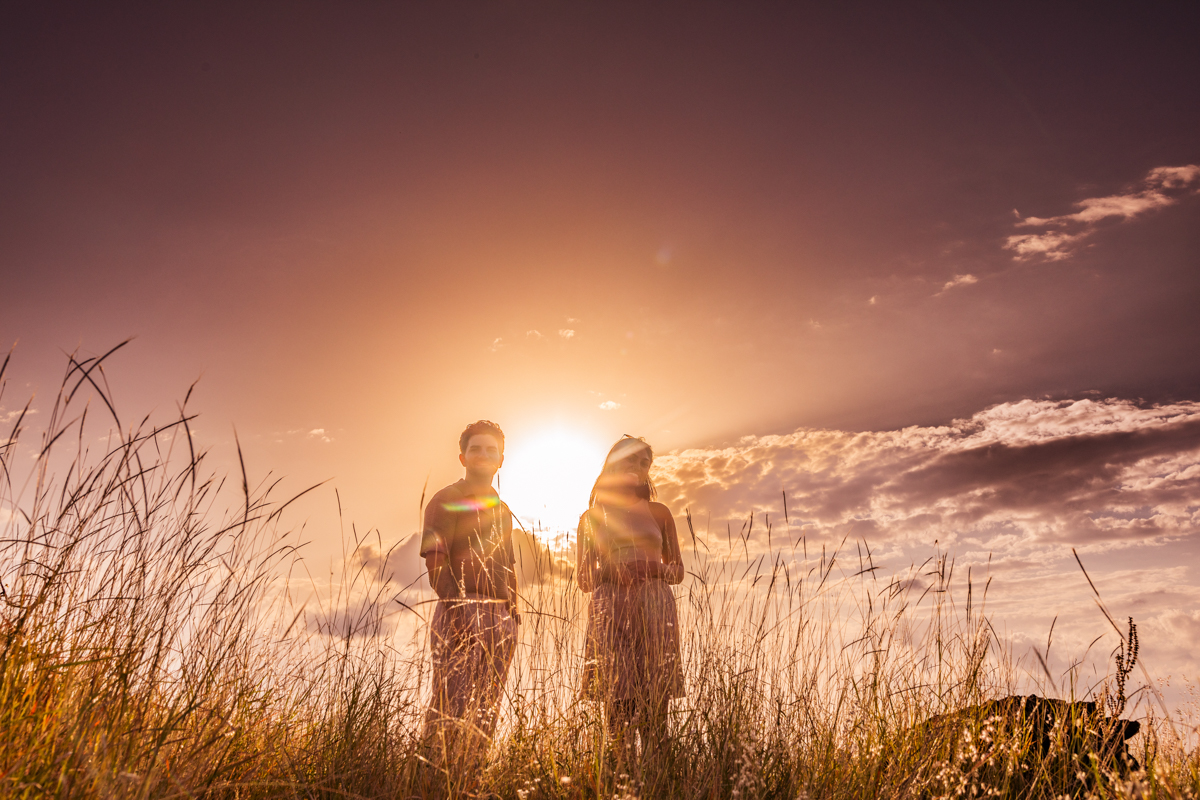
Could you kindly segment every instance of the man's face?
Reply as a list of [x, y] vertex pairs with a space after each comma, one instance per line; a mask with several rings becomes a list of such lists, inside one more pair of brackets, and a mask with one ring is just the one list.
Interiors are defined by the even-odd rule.
[[470, 437], [465, 452], [460, 453], [460, 461], [472, 477], [485, 477], [490, 481], [503, 462], [503, 457], [498, 440], [492, 434], [477, 434]]

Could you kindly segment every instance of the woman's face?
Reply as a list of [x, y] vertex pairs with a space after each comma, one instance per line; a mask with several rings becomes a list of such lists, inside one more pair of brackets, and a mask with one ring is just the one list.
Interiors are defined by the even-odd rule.
[[647, 483], [649, 479], [649, 473], [652, 463], [649, 450], [644, 447], [639, 447], [610, 462], [606, 469], [610, 483], [613, 487], [632, 488]]

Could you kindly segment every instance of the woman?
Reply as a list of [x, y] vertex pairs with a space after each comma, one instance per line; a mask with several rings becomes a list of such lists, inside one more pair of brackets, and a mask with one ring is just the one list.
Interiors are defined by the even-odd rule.
[[577, 580], [583, 592], [591, 592], [583, 674], [583, 697], [603, 703], [609, 732], [631, 756], [636, 746], [631, 726], [641, 734], [643, 755], [665, 737], [669, 699], [683, 696], [679, 630], [674, 596], [667, 586], [682, 583], [684, 572], [674, 520], [667, 507], [652, 500], [657, 496], [649, 475], [654, 453], [643, 439], [625, 436], [612, 447], [592, 491], [588, 511], [581, 516], [578, 532]]

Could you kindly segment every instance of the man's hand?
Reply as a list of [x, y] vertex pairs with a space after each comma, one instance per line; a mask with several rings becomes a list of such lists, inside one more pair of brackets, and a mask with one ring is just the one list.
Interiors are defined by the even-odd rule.
[[427, 554], [425, 558], [428, 576], [430, 584], [439, 598], [453, 598], [459, 595], [458, 589], [444, 553], [435, 551]]

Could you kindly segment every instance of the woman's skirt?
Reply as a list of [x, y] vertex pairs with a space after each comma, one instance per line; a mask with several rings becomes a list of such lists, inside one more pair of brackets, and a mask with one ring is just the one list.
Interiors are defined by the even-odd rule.
[[587, 628], [582, 686], [582, 698], [607, 702], [622, 701], [638, 701], [653, 705], [684, 695], [680, 653], [680, 637], [675, 599], [668, 585], [662, 580], [652, 579], [625, 586], [603, 583], [592, 592]]

